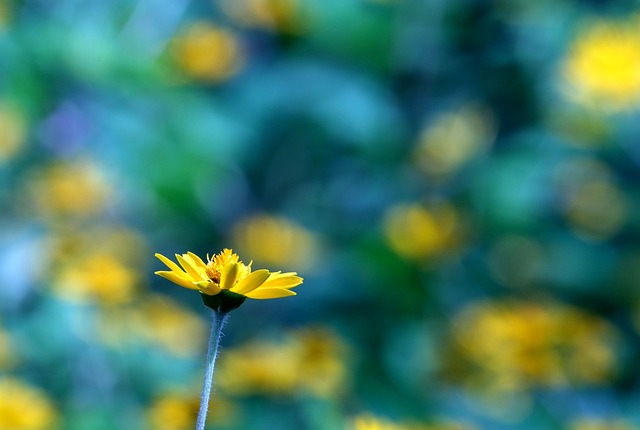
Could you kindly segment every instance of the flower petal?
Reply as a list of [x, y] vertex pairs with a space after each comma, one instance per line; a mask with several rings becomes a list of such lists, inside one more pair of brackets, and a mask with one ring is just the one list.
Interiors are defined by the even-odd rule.
[[182, 277], [178, 274], [174, 272], [170, 271], [156, 271], [155, 274], [165, 278], [174, 283], [185, 288], [192, 289], [198, 289], [198, 287], [191, 282], [191, 281], [184, 277]]
[[266, 269], [261, 269], [253, 272], [244, 278], [239, 281], [232, 291], [236, 293], [245, 295], [250, 292], [254, 290], [263, 284], [270, 276], [270, 272]]
[[208, 295], [216, 295], [220, 293], [221, 289], [217, 284], [212, 281], [201, 281], [197, 283], [197, 284], [201, 292]]
[[296, 293], [287, 289], [281, 288], [259, 288], [245, 295], [248, 297], [254, 299], [271, 299], [297, 295]]
[[222, 289], [231, 289], [235, 283], [237, 279], [239, 271], [239, 263], [231, 262], [223, 268], [221, 272], [220, 285]]
[[191, 252], [187, 252], [187, 254], [192, 260], [195, 263], [196, 267], [202, 269], [206, 271], [206, 267], [207, 267], [203, 260], [198, 256], [195, 254]]
[[156, 252], [155, 257], [156, 257], [160, 260], [168, 267], [173, 271], [179, 273], [185, 273], [179, 266], [169, 259], [163, 255]]
[[262, 285], [266, 288], [292, 288], [303, 283], [303, 278], [296, 276], [295, 272], [273, 275]]
[[194, 281], [207, 280], [207, 278], [202, 271], [198, 271], [196, 267], [194, 262], [192, 262], [191, 258], [186, 254], [183, 256], [176, 253], [176, 257], [178, 261], [188, 274]]

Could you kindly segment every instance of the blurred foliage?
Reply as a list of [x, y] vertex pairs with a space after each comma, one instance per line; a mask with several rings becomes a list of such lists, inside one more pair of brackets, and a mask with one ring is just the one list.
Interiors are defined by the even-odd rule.
[[198, 296], [151, 274], [161, 268], [153, 253], [212, 255], [229, 246], [258, 269], [297, 271], [305, 280], [296, 297], [275, 301], [251, 301], [235, 312], [225, 330], [209, 421], [210, 429], [498, 430], [502, 429], [627, 430], [639, 429], [640, 225], [637, 200], [640, 195], [640, 6], [630, 1], [332, 0], [86, 1], [0, 0], [0, 325], [0, 430], [185, 430], [195, 425], [209, 317]]

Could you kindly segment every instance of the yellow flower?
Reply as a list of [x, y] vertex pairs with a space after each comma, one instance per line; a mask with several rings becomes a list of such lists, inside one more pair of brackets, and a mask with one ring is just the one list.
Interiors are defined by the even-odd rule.
[[465, 309], [454, 318], [452, 339], [458, 352], [446, 360], [447, 366], [451, 366], [451, 377], [456, 379], [462, 377], [469, 385], [483, 390], [502, 389], [510, 391], [524, 390], [540, 386], [595, 385], [605, 383], [614, 375], [617, 366], [616, 347], [619, 332], [605, 320], [595, 315], [588, 314], [579, 309], [557, 303], [540, 303], [511, 300], [476, 303]]
[[572, 228], [580, 235], [593, 240], [604, 240], [608, 239], [623, 229], [629, 217], [630, 212], [628, 199], [623, 190], [617, 185], [615, 175], [606, 164], [591, 158], [577, 157], [567, 160], [558, 166], [558, 181], [560, 186], [556, 187], [561, 191], [564, 215]]
[[637, 427], [623, 420], [619, 419], [584, 418], [573, 420], [567, 430], [637, 430]]
[[72, 217], [87, 218], [98, 214], [104, 210], [110, 201], [111, 189], [104, 171], [95, 164], [89, 161], [80, 160], [71, 162], [55, 162], [34, 173], [29, 179], [27, 186], [27, 194], [39, 214], [47, 218], [61, 218]]
[[403, 427], [392, 422], [391, 421], [382, 419], [369, 414], [361, 415], [353, 419], [352, 426], [352, 430], [403, 430]]
[[55, 410], [46, 394], [40, 390], [30, 386], [16, 379], [0, 379], [0, 429], [7, 430], [50, 430], [54, 428], [57, 420], [57, 415]]
[[55, 294], [63, 299], [78, 303], [93, 303], [103, 306], [123, 305], [132, 301], [141, 289], [140, 275], [143, 262], [140, 256], [145, 254], [145, 247], [141, 237], [136, 232], [121, 226], [111, 225], [89, 226], [78, 230], [77, 225], [69, 223], [55, 229], [53, 234], [45, 243], [47, 250], [43, 273]]
[[[27, 131], [27, 125], [23, 116], [19, 111], [12, 107], [3, 103], [0, 106], [0, 162], [8, 161], [17, 154], [24, 144]], [[1, 0], [0, 1], [0, 26], [2, 25], [3, 5]]]
[[[154, 400], [147, 410], [146, 415], [149, 430], [191, 430], [193, 427], [193, 417], [197, 415], [199, 406], [199, 398], [184, 394], [180, 392], [169, 392], [162, 394]], [[209, 407], [209, 415], [216, 423], [220, 424], [227, 423], [232, 420], [234, 413], [234, 406], [228, 401], [218, 395], [215, 400], [210, 402]]]
[[189, 77], [203, 81], [216, 82], [222, 81], [237, 73], [243, 61], [241, 47], [237, 38], [231, 31], [217, 27], [207, 22], [198, 22], [191, 25], [180, 33], [173, 42], [172, 47], [173, 58], [178, 67]]
[[221, 358], [217, 376], [218, 386], [225, 392], [237, 395], [263, 394], [268, 395], [292, 395], [306, 393], [319, 397], [328, 397], [338, 395], [347, 383], [348, 373], [346, 359], [348, 355], [346, 345], [329, 330], [319, 327], [298, 330], [288, 333], [286, 338], [280, 341], [255, 340], [237, 347], [225, 350], [225, 354]]
[[262, 214], [245, 219], [234, 226], [233, 233], [233, 239], [239, 250], [253, 256], [256, 262], [260, 263], [277, 265], [281, 267], [295, 267], [309, 269], [316, 260], [319, 249], [319, 241], [317, 236], [303, 227], [284, 218]]
[[176, 254], [176, 258], [182, 268], [158, 252], [154, 255], [169, 267], [171, 271], [158, 271], [154, 273], [185, 288], [197, 290], [206, 295], [214, 296], [224, 292], [229, 292], [244, 297], [255, 299], [270, 299], [296, 295], [291, 289], [304, 281], [294, 272], [271, 272], [266, 269], [252, 271], [251, 264], [245, 265], [231, 249], [225, 249], [220, 253], [209, 258], [206, 264], [201, 258], [190, 252], [180, 255]]
[[[109, 346], [117, 348], [124, 348], [134, 345], [149, 343], [162, 349], [173, 355], [183, 357], [189, 357], [199, 353], [206, 340], [206, 325], [200, 316], [168, 297], [155, 294], [148, 294], [140, 303], [129, 307], [112, 307], [104, 309], [100, 312], [97, 330], [98, 338]], [[190, 333], [189, 337], [183, 334]]]
[[563, 65], [562, 74], [568, 85], [567, 92], [569, 97], [588, 106], [604, 106], [614, 110], [626, 110], [637, 106], [640, 101], [640, 34], [637, 29], [637, 23], [633, 21], [629, 22], [619, 22], [602, 20], [588, 27], [579, 34], [568, 56]]
[[147, 413], [148, 417], [149, 427], [158, 430], [182, 430], [191, 429], [192, 426], [193, 416], [197, 414], [199, 405], [197, 398], [185, 398], [174, 395], [167, 395], [158, 399], [152, 404]]
[[104, 305], [112, 305], [121, 304], [132, 299], [138, 288], [138, 277], [137, 273], [114, 256], [107, 253], [97, 253], [68, 264], [68, 266], [60, 270], [55, 279], [53, 287], [55, 292], [62, 297], [71, 301], [86, 302], [95, 301]]
[[307, 17], [303, 8], [303, 3], [299, 0], [217, 0], [225, 14], [239, 25], [286, 33], [300, 33], [307, 25]]
[[387, 242], [394, 251], [406, 258], [420, 261], [437, 256], [445, 255], [449, 252], [454, 251], [461, 241], [461, 222], [460, 217], [453, 207], [445, 205], [431, 209], [418, 204], [400, 204], [390, 208], [385, 215], [383, 227]]
[[474, 159], [487, 151], [493, 142], [496, 133], [493, 117], [490, 111], [483, 107], [474, 104], [470, 104], [453, 111], [438, 115], [431, 124], [422, 131], [414, 155], [417, 166], [426, 174], [433, 179], [443, 179], [454, 173]]
[[431, 424], [414, 423], [410, 422], [396, 423], [386, 419], [383, 419], [367, 413], [359, 415], [352, 419], [351, 422], [350, 430], [470, 430], [472, 427], [460, 423], [449, 421], [448, 420]]

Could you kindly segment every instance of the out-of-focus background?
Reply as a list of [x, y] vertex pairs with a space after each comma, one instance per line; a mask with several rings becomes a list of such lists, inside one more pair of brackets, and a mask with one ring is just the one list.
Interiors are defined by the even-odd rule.
[[249, 300], [232, 315], [223, 337], [209, 422], [209, 429], [490, 430], [510, 429], [631, 430], [640, 428], [640, 216], [640, 4], [622, 1], [516, 0], [250, 0], [174, 1], [0, 0], [0, 430], [184, 430], [194, 428], [208, 329], [208, 312], [196, 294], [152, 274], [164, 266], [152, 255], [194, 252], [204, 257], [229, 246], [255, 268], [296, 271], [306, 279], [295, 298], [267, 301]]

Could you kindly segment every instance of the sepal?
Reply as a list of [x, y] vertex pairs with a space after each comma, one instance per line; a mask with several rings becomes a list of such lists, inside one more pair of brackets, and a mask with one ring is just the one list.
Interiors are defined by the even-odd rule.
[[247, 298], [246, 296], [222, 289], [217, 295], [208, 295], [201, 292], [201, 297], [204, 304], [215, 311], [226, 313], [239, 307]]

